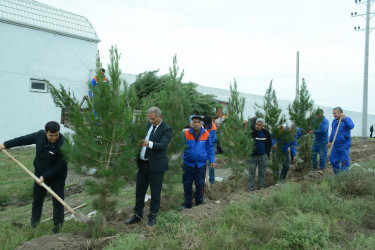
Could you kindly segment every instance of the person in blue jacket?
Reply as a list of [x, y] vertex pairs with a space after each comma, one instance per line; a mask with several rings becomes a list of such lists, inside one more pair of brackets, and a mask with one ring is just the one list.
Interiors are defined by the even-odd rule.
[[202, 127], [202, 122], [203, 118], [200, 116], [192, 116], [192, 127], [184, 132], [184, 136], [186, 143], [186, 147], [183, 156], [183, 182], [185, 201], [183, 205], [180, 209], [181, 210], [192, 207], [192, 184], [195, 183], [196, 190], [195, 193], [195, 204], [197, 206], [203, 203], [204, 186], [205, 182], [206, 164], [207, 159], [211, 162], [211, 167], [215, 168], [215, 156], [210, 138], [209, 132]]
[[[214, 153], [216, 153], [217, 147], [217, 131], [216, 126], [212, 121], [212, 120], [211, 116], [204, 116], [203, 119], [203, 124], [205, 129], [209, 132], [209, 136], [211, 140], [213, 147]], [[215, 169], [211, 167], [211, 163], [212, 162], [208, 161], [209, 165], [209, 182], [210, 184], [214, 184], [215, 182]]]
[[[279, 160], [282, 162], [282, 169], [280, 175], [280, 180], [283, 181], [286, 177], [290, 167], [289, 151], [288, 151], [290, 148], [290, 153], [292, 160], [293, 164], [294, 163], [296, 162], [297, 146], [297, 135], [296, 131], [293, 126], [283, 128], [282, 126], [281, 131], [281, 137], [277, 140], [273, 139], [273, 148], [276, 149], [281, 146], [282, 151], [281, 149], [282, 154], [283, 155], [279, 156]], [[274, 173], [277, 177], [279, 176], [279, 172], [277, 168], [276, 173]]]
[[320, 162], [319, 167], [321, 170], [325, 168], [325, 164], [327, 156], [327, 152], [328, 134], [329, 123], [328, 119], [325, 118], [324, 113], [322, 109], [318, 109], [318, 116], [322, 119], [319, 127], [320, 128], [313, 131], [310, 131], [310, 133], [313, 133], [315, 137], [314, 140], [312, 147], [312, 160], [313, 170], [317, 170], [318, 164], [317, 159], [318, 153], [320, 158], [319, 164]]
[[[97, 84], [97, 80], [96, 76], [94, 77], [93, 77], [90, 83], [91, 83], [92, 88], [94, 88], [98, 83]], [[103, 82], [107, 82], [107, 78], [105, 76], [105, 69], [103, 68], [101, 68], [101, 72], [103, 76]], [[92, 97], [93, 97], [93, 92], [91, 88], [89, 90], [89, 96]]]
[[[333, 110], [333, 115], [335, 119], [332, 122], [332, 128], [328, 143], [327, 148], [331, 148], [334, 136], [338, 127], [338, 132], [335, 140], [333, 146], [329, 160], [330, 160], [334, 173], [337, 174], [343, 171], [348, 171], [348, 167], [350, 166], [350, 162], [349, 153], [351, 145], [351, 131], [354, 127], [354, 123], [350, 117], [346, 117], [341, 107], [335, 107]], [[341, 123], [339, 129], [338, 126], [340, 118], [341, 116]]]
[[[94, 96], [93, 89], [98, 83], [98, 81], [96, 77], [97, 76], [93, 77], [90, 83], [91, 83], [90, 89], [89, 90], [89, 94], [90, 98], [93, 98]], [[105, 75], [105, 69], [103, 68], [101, 68], [101, 72], [103, 76], [103, 82], [108, 82], [108, 81]], [[97, 113], [94, 108], [93, 111], [94, 115], [97, 119]]]

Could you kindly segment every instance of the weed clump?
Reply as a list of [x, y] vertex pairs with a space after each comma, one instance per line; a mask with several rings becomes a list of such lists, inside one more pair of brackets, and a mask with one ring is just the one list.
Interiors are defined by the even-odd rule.
[[375, 195], [375, 172], [370, 171], [364, 167], [353, 167], [347, 172], [342, 173], [338, 175], [327, 178], [330, 186], [333, 187], [336, 192], [340, 195], [345, 196], [360, 197], [371, 196]]

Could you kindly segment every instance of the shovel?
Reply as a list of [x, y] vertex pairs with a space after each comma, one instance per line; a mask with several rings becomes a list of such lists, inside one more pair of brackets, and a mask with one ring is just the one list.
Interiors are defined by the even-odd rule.
[[334, 136], [331, 146], [327, 155], [326, 164], [324, 165], [327, 165], [331, 152], [333, 148], [336, 137], [340, 126], [342, 120], [342, 116], [340, 116], [339, 122]]
[[[83, 213], [74, 211], [69, 205], [65, 202], [49, 187], [48, 187], [44, 182], [40, 184], [52, 195], [65, 207], [75, 216], [78, 220], [86, 223], [90, 221], [90, 219], [85, 215]], [[14, 161], [26, 172], [36, 181], [39, 181], [39, 178], [38, 178], [28, 169], [21, 163], [17, 160], [10, 154], [4, 149], [2, 151], [11, 159]]]

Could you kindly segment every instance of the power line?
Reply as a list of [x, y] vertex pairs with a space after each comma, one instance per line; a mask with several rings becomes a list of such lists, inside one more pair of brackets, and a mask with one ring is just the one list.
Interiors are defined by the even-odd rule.
[[[351, 25], [349, 26], [353, 26], [353, 23], [350, 22], [346, 15], [344, 15], [341, 13], [333, 6], [326, 0], [323, 1], [332, 9], [344, 20], [349, 24]], [[350, 12], [349, 10], [348, 13]]]

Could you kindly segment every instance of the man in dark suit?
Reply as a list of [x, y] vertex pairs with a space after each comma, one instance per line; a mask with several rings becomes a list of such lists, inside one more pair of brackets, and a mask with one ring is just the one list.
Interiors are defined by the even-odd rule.
[[134, 209], [134, 215], [133, 215], [125, 221], [125, 224], [133, 224], [141, 221], [143, 214], [145, 196], [148, 186], [150, 186], [151, 192], [150, 212], [148, 216], [148, 225], [151, 226], [155, 225], [156, 221], [156, 217], [160, 207], [161, 192], [164, 173], [168, 168], [168, 161], [166, 153], [166, 149], [172, 137], [172, 128], [162, 120], [162, 111], [157, 107], [151, 107], [148, 111], [148, 121], [146, 132], [147, 133], [145, 139], [140, 141], [142, 145], [142, 149], [137, 160], [138, 168], [139, 166], [136, 182], [136, 201]]
[[[67, 175], [67, 164], [61, 151], [61, 147], [63, 144], [64, 138], [62, 134], [60, 134], [60, 125], [54, 121], [50, 121], [45, 126], [45, 130], [41, 130], [37, 132], [6, 141], [2, 144], [0, 144], [0, 151], [4, 149], [9, 149], [13, 147], [35, 144], [36, 146], [36, 153], [33, 164], [35, 171], [35, 175], [39, 178], [38, 181], [34, 182], [33, 191], [33, 197], [31, 221], [31, 225], [34, 229], [38, 225], [42, 214], [43, 204], [47, 190], [41, 186], [43, 182], [48, 186], [62, 199], [64, 199], [64, 194], [65, 182]], [[53, 232], [57, 234], [64, 221], [64, 206], [52, 196], [53, 206], [53, 219], [54, 225]]]

